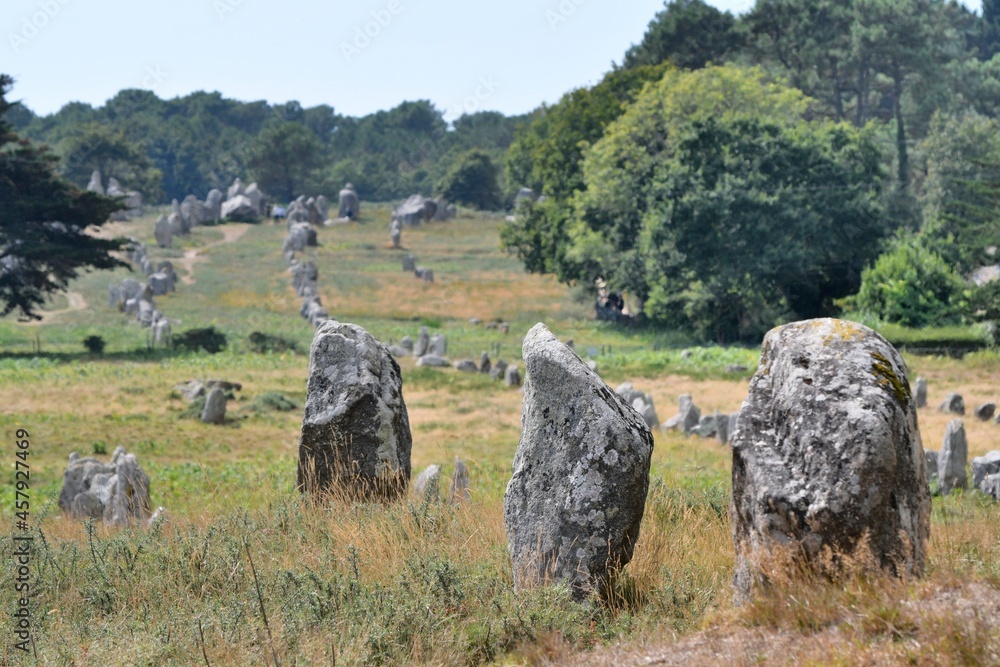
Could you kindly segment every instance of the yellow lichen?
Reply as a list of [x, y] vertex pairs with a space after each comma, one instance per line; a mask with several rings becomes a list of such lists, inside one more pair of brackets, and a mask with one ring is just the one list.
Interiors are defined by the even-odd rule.
[[911, 398], [911, 391], [908, 383], [901, 380], [886, 357], [876, 352], [872, 352], [871, 355], [874, 360], [872, 367], [872, 371], [876, 378], [877, 383], [882, 387], [890, 391], [894, 394], [901, 405], [905, 408]]

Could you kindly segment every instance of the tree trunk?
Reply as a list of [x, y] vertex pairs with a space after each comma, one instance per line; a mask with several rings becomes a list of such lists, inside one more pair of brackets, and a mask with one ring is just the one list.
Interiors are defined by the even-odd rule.
[[894, 109], [897, 126], [898, 175], [898, 188], [905, 193], [909, 187], [909, 171], [908, 154], [904, 121], [901, 104], [901, 99], [903, 91], [904, 76], [897, 65], [893, 69], [894, 91]]

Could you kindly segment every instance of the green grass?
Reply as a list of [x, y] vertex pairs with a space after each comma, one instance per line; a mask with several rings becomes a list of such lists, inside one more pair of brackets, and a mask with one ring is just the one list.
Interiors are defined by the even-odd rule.
[[[658, 432], [642, 534], [634, 556], [605, 603], [578, 604], [559, 586], [514, 592], [503, 527], [502, 500], [520, 434], [520, 392], [479, 374], [415, 367], [412, 359], [399, 359], [413, 436], [413, 474], [432, 463], [443, 465], [441, 488], [446, 495], [456, 455], [469, 465], [472, 503], [428, 503], [414, 497], [388, 505], [306, 503], [296, 491], [297, 450], [313, 329], [301, 318], [280, 247], [284, 226], [254, 224], [234, 243], [218, 243], [227, 227], [200, 228], [171, 251], [151, 249], [154, 258], [181, 258], [186, 250], [201, 250], [206, 258], [194, 265], [195, 283], [157, 301], [178, 331], [213, 325], [228, 336], [228, 347], [217, 355], [150, 348], [146, 331], [106, 305], [107, 283], [131, 275], [125, 271], [87, 274], [72, 284], [90, 306], [34, 327], [0, 319], [0, 432], [30, 431], [32, 522], [35, 539], [33, 619], [40, 664], [187, 665], [273, 664], [272, 651], [283, 664], [338, 664], [539, 664], [605, 644], [643, 642], [727, 626], [733, 565], [729, 511], [730, 451], [713, 441]], [[430, 287], [399, 271], [401, 253], [388, 247], [388, 207], [370, 206], [364, 223], [319, 230], [321, 246], [308, 254], [319, 263], [321, 294], [332, 316], [360, 324], [388, 344], [416, 334], [421, 326], [448, 335], [448, 357], [478, 359], [482, 350], [519, 364], [521, 337], [539, 320], [595, 362], [612, 387], [626, 379], [655, 394], [661, 419], [669, 417], [678, 394], [692, 392], [703, 409], [737, 410], [760, 353], [755, 348], [698, 346], [686, 336], [647, 328], [625, 329], [591, 320], [592, 310], [551, 279], [528, 274], [497, 246], [498, 217], [463, 214], [455, 221], [404, 231], [403, 244], [437, 275]], [[110, 452], [120, 444], [136, 455], [151, 479], [152, 504], [167, 508], [167, 520], [155, 528], [114, 531], [61, 516], [56, 504], [68, 455]], [[976, 493], [934, 499], [930, 570], [933, 586], [956, 576], [1000, 586], [1000, 512]], [[997, 384], [998, 352], [986, 349], [959, 360], [907, 356], [907, 363], [939, 392], [974, 380], [981, 393]], [[241, 381], [222, 426], [204, 425], [173, 387], [192, 379]], [[12, 525], [14, 492], [11, 438], [0, 445], [9, 471], [0, 477], [0, 520]], [[248, 337], [255, 330], [293, 342], [298, 351], [252, 353]], [[945, 417], [921, 413], [925, 444], [941, 436]], [[97, 334], [109, 343], [101, 358], [87, 354], [81, 341]], [[468, 323], [471, 317], [510, 322], [509, 334]], [[133, 226], [148, 243], [154, 214]], [[12, 587], [2, 586], [0, 606], [13, 610]], [[777, 619], [761, 614], [754, 628], [783, 627]], [[874, 633], [857, 640], [873, 647], [891, 635]], [[13, 560], [6, 558], [0, 575], [11, 581]], [[10, 554], [10, 535], [0, 537], [0, 549]]]

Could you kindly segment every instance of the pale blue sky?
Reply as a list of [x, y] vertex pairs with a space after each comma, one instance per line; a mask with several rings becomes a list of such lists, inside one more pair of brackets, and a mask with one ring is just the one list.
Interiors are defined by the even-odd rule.
[[[295, 99], [307, 107], [326, 102], [345, 115], [361, 115], [395, 106], [403, 100], [430, 99], [450, 120], [464, 112], [490, 108], [509, 114], [528, 112], [543, 102], [555, 102], [565, 91], [597, 81], [642, 36], [649, 21], [664, 4], [661, 0], [507, 0], [498, 3], [479, 0], [381, 0], [276, 2], [266, 0], [4, 0], [0, 23], [0, 70], [16, 78], [13, 96], [38, 113], [52, 112], [71, 100], [99, 105], [123, 88], [147, 88], [165, 99], [197, 90], [218, 90], [229, 98], [282, 102]], [[720, 0], [711, 4], [736, 13], [751, 7], [753, 0]], [[979, 0], [965, 2], [978, 12]]]

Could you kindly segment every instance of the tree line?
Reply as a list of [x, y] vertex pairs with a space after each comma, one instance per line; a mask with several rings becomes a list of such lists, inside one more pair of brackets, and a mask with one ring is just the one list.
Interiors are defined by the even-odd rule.
[[502, 244], [521, 258], [529, 271], [548, 273], [601, 295], [622, 296], [628, 311], [638, 319], [723, 341], [758, 339], [770, 327], [785, 321], [853, 310], [875, 319], [917, 326], [975, 321], [996, 312], [995, 286], [974, 287], [964, 277], [984, 265], [997, 263], [1000, 232], [995, 205], [1000, 198], [1000, 0], [987, 0], [980, 15], [951, 0], [759, 0], [745, 15], [733, 16], [698, 0], [673, 0], [653, 18], [642, 39], [596, 85], [568, 92], [554, 105], [537, 110], [515, 138], [505, 157], [506, 180], [527, 185], [545, 197], [524, 207], [502, 233]]

